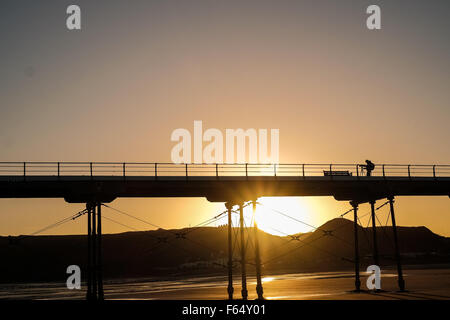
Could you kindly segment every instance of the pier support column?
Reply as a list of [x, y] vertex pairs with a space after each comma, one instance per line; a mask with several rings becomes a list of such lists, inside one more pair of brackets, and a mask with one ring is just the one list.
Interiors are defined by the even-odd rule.
[[88, 300], [92, 300], [92, 258], [91, 260], [92, 255], [91, 248], [92, 250], [91, 241], [91, 221], [92, 209], [91, 205], [88, 203], [86, 204], [87, 214], [87, 238], [88, 248], [87, 269], [87, 292], [86, 299]]
[[104, 300], [103, 287], [102, 262], [102, 240], [101, 217], [101, 202], [90, 202], [86, 204], [88, 224], [88, 255], [87, 278], [87, 294], [86, 296], [87, 300]]
[[103, 268], [102, 261], [103, 263], [102, 250], [102, 234], [101, 213], [101, 204], [99, 201], [97, 204], [97, 275], [98, 295], [98, 299], [100, 300], [104, 300], [103, 283]]
[[358, 221], [357, 223], [358, 217], [357, 219], [358, 204], [352, 201], [349, 203], [352, 205], [354, 213], [354, 253], [355, 273], [355, 291], [358, 292], [360, 291], [360, 280], [359, 261], [359, 255], [358, 234]]
[[93, 268], [91, 269], [92, 275], [92, 292], [93, 300], [97, 300], [98, 296], [97, 295], [97, 266], [98, 268], [97, 261], [97, 240], [96, 219], [96, 207], [95, 203], [91, 205], [92, 211], [92, 237], [91, 241], [92, 249], [92, 262]]
[[375, 205], [375, 201], [373, 199], [371, 202], [370, 200], [371, 210], [372, 224], [373, 244], [373, 254], [374, 264], [378, 266], [380, 266], [379, 263], [378, 246], [377, 242], [376, 227]]
[[241, 261], [242, 283], [242, 289], [241, 291], [243, 300], [247, 300], [248, 295], [246, 279], [246, 257], [245, 238], [245, 234], [243, 210], [243, 205], [242, 201], [239, 205], [240, 220], [240, 224], [241, 256]]
[[391, 214], [393, 233], [394, 237], [395, 253], [397, 263], [398, 279], [398, 283], [400, 291], [405, 291], [405, 282], [403, 278], [401, 260], [398, 242], [397, 228], [396, 225], [394, 209], [394, 198], [395, 197], [391, 196], [388, 199], [390, 204], [390, 208]]
[[256, 199], [252, 201], [253, 208], [254, 226], [254, 231], [255, 253], [255, 258], [256, 278], [257, 282], [256, 289], [259, 301], [264, 299], [263, 294], [262, 280], [261, 269], [261, 264], [259, 247], [258, 230], [256, 219]]
[[233, 284], [233, 274], [232, 270], [233, 264], [233, 258], [232, 237], [232, 209], [233, 205], [229, 202], [226, 202], [225, 205], [228, 212], [228, 266], [227, 264], [228, 270], [228, 288], [227, 288], [229, 300], [233, 300], [233, 295], [234, 291]]

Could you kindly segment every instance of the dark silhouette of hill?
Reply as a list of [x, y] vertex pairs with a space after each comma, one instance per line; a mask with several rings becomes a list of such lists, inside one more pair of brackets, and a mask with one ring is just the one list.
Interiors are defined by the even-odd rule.
[[[227, 227], [204, 227], [192, 229], [158, 230], [103, 235], [104, 278], [131, 278], [161, 276], [165, 277], [200, 274], [226, 274], [227, 252]], [[342, 218], [330, 220], [312, 233], [298, 234], [288, 237], [280, 237], [259, 231], [259, 239], [264, 272], [303, 271], [329, 271], [354, 267], [352, 261], [354, 252], [353, 239], [353, 222]], [[0, 237], [0, 254], [3, 262], [0, 266], [0, 282], [64, 281], [67, 277], [66, 270], [67, 266], [75, 264], [86, 270], [87, 258], [87, 241], [84, 235], [69, 235], [67, 236], [37, 236], [12, 238]], [[421, 264], [450, 262], [450, 239], [435, 234], [425, 227], [398, 227], [399, 241], [403, 262]], [[394, 261], [392, 227], [377, 227], [378, 243], [382, 265], [392, 265]], [[371, 228], [358, 227], [361, 259], [361, 266], [372, 264], [371, 254], [372, 238]], [[245, 241], [247, 249], [250, 274], [254, 267], [254, 232], [251, 228]], [[240, 264], [240, 241], [238, 229], [233, 228], [234, 238], [234, 267], [238, 272]]]
[[[353, 263], [354, 251], [354, 225], [352, 221], [340, 217], [327, 222], [301, 241], [297, 241], [298, 245], [291, 252], [272, 263], [280, 266], [284, 265], [304, 269], [325, 270], [341, 268], [346, 266], [351, 267]], [[399, 245], [403, 263], [431, 264], [450, 261], [450, 239], [435, 234], [425, 227], [398, 227]], [[394, 263], [395, 256], [392, 227], [376, 227], [380, 265], [389, 265]], [[358, 226], [359, 247], [362, 264], [368, 265], [373, 263], [372, 254], [372, 242], [373, 236], [371, 227], [365, 228]], [[265, 268], [271, 268], [267, 264]]]

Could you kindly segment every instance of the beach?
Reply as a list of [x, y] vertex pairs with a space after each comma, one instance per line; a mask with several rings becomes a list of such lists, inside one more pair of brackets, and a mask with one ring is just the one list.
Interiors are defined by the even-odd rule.
[[[413, 268], [404, 270], [404, 277], [406, 284], [406, 292], [398, 292], [396, 269], [382, 269], [381, 280], [381, 291], [377, 292], [369, 291], [366, 286], [367, 273], [361, 271], [361, 293], [354, 293], [354, 275], [351, 271], [341, 272], [294, 273], [263, 276], [264, 297], [268, 300], [415, 300], [450, 300], [450, 268], [429, 269], [425, 268], [418, 269]], [[209, 277], [196, 277], [172, 280], [158, 278], [148, 279], [106, 280], [104, 286], [105, 300], [227, 300], [227, 276], [211, 276]], [[0, 285], [0, 299], [29, 300], [84, 300], [86, 294], [84, 282], [80, 290], [70, 290], [66, 288], [64, 283], [37, 283], [33, 284], [12, 284]], [[256, 279], [249, 275], [247, 283], [249, 300], [256, 299]], [[240, 299], [241, 282], [239, 273], [234, 275], [234, 299]]]

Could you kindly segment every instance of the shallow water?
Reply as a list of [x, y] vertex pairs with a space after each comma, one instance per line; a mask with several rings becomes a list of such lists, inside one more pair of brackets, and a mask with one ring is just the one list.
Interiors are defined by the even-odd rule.
[[[361, 289], [366, 290], [358, 294], [352, 293], [354, 286], [354, 272], [295, 273], [272, 275], [266, 275], [263, 279], [264, 297], [269, 300], [316, 299], [393, 299], [398, 300], [421, 299], [450, 299], [450, 268], [442, 268], [438, 269], [413, 269], [404, 271], [404, 276], [408, 293], [398, 293], [396, 270], [382, 270], [382, 292], [376, 293], [368, 292], [365, 287], [368, 274], [361, 271]], [[200, 300], [223, 300], [228, 298], [227, 291], [227, 276], [208, 276], [206, 277], [188, 277], [184, 279], [174, 279], [170, 280], [159, 278], [110, 280], [104, 282], [105, 300], [151, 300], [160, 299], [175, 300], [179, 299]], [[80, 290], [70, 290], [66, 288], [65, 283], [30, 283], [26, 284], [12, 284], [0, 285], [0, 299], [25, 299], [42, 300], [67, 299], [84, 300], [86, 294], [84, 282]], [[256, 279], [248, 276], [247, 286], [250, 299], [256, 299]], [[239, 300], [241, 289], [241, 282], [240, 275], [236, 273], [234, 277], [234, 298]]]
[[[209, 276], [207, 277], [192, 277], [184, 279], [171, 280], [156, 278], [142, 280], [134, 279], [104, 281], [105, 299], [227, 299], [226, 288], [228, 284], [226, 276]], [[322, 297], [344, 294], [352, 288], [354, 274], [350, 272], [323, 272], [321, 273], [307, 273], [272, 275], [263, 277], [263, 285], [265, 289], [265, 298], [270, 299], [315, 299]], [[8, 284], [0, 286], [0, 299], [86, 299], [85, 282], [80, 290], [68, 290], [64, 283], [29, 283], [27, 284]], [[255, 298], [254, 288], [257, 280], [253, 277], [249, 277], [247, 283], [249, 291], [249, 298]], [[234, 284], [236, 298], [239, 294], [241, 282], [239, 275], [235, 275]], [[383, 273], [383, 278], [396, 277], [395, 273]]]

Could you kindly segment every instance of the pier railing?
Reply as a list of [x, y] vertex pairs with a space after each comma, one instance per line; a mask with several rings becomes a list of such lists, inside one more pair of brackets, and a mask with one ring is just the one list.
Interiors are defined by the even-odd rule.
[[[58, 177], [81, 176], [113, 176], [120, 177], [147, 176], [151, 177], [166, 176], [181, 177], [204, 176], [208, 177], [243, 176], [251, 177], [262, 176], [288, 176], [304, 178], [311, 177], [328, 177], [332, 179], [339, 177], [367, 177], [367, 172], [362, 164], [252, 164], [248, 163], [240, 164], [186, 164], [137, 162], [133, 163], [105, 162], [0, 162], [0, 176], [54, 176]], [[409, 178], [420, 177], [430, 177], [434, 178], [445, 177], [450, 177], [450, 165], [376, 164], [374, 169], [371, 173], [371, 177], [405, 177]]]

